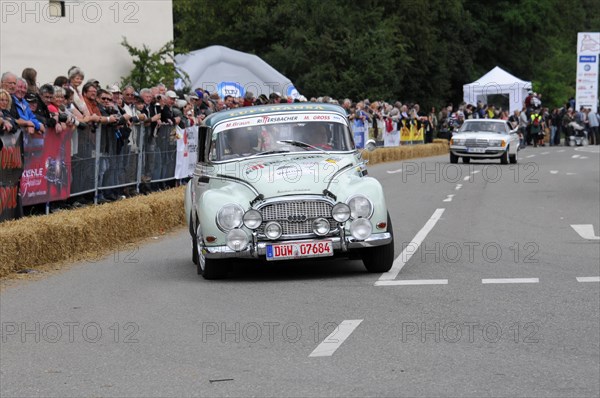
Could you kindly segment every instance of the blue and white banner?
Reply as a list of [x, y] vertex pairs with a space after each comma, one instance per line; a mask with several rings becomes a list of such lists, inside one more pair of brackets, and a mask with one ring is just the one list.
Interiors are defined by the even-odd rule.
[[181, 179], [189, 177], [193, 174], [198, 156], [197, 154], [198, 142], [198, 126], [194, 126], [184, 129], [177, 127], [177, 152], [175, 172], [175, 179]]
[[600, 32], [578, 32], [577, 53], [576, 99], [576, 111], [582, 106], [586, 108], [590, 108], [593, 112], [597, 112], [598, 98], [598, 77], [599, 69], [598, 62], [600, 55]]

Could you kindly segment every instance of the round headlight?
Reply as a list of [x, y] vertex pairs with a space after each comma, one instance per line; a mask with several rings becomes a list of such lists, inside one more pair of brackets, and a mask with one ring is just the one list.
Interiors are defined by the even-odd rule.
[[332, 216], [335, 221], [339, 222], [343, 222], [347, 221], [350, 217], [351, 211], [350, 212], [350, 207], [344, 203], [338, 203], [333, 207], [332, 212]]
[[235, 251], [239, 251], [244, 250], [247, 246], [249, 242], [248, 236], [244, 230], [238, 229], [233, 229], [227, 233], [226, 238], [226, 243], [229, 248]]
[[282, 228], [280, 224], [276, 222], [272, 221], [268, 223], [267, 223], [264, 230], [265, 235], [270, 239], [275, 240], [279, 238], [282, 234]]
[[498, 147], [503, 146], [503, 141], [501, 140], [490, 140], [488, 144], [492, 147]]
[[358, 240], [365, 240], [371, 235], [372, 231], [372, 227], [371, 223], [368, 219], [364, 218], [360, 218], [353, 221], [350, 226], [350, 231], [353, 237]]
[[324, 218], [317, 218], [312, 222], [313, 231], [316, 235], [323, 236], [330, 232], [330, 224], [328, 220]]
[[252, 209], [250, 209], [244, 214], [243, 218], [243, 222], [246, 227], [252, 230], [257, 229], [261, 224], [263, 220], [260, 212], [256, 210]]
[[348, 205], [350, 209], [352, 219], [363, 218], [367, 218], [371, 217], [373, 210], [373, 206], [370, 200], [366, 196], [358, 195], [353, 197], [348, 201]]
[[241, 226], [242, 225], [243, 217], [244, 212], [241, 206], [236, 204], [227, 204], [221, 208], [218, 212], [216, 217], [216, 221], [220, 229], [224, 231], [228, 231]]

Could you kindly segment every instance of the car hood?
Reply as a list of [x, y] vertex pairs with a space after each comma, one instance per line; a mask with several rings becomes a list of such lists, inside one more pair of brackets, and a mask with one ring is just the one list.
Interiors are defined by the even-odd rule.
[[492, 132], [466, 132], [464, 133], [457, 133], [453, 134], [453, 138], [476, 139], [483, 139], [492, 140], [505, 139], [509, 138], [507, 134]]
[[[361, 175], [362, 170], [356, 166], [359, 160], [359, 155], [351, 154], [331, 154], [311, 153], [309, 154], [290, 154], [283, 156], [254, 158], [233, 163], [219, 164], [215, 170], [215, 177], [223, 176], [228, 183], [239, 185], [245, 183], [249, 184], [260, 194], [267, 198], [285, 195], [308, 194], [322, 195], [324, 190], [329, 186], [330, 191], [334, 191], [339, 184], [347, 183], [349, 179], [356, 178]], [[334, 181], [329, 185], [333, 177]]]

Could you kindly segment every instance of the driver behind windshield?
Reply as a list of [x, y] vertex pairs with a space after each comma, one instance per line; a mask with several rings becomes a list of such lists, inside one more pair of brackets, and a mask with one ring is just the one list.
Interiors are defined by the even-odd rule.
[[329, 142], [329, 135], [328, 130], [326, 125], [321, 123], [317, 124], [308, 124], [303, 126], [300, 141], [318, 148], [331, 151], [332, 147]]
[[251, 155], [256, 153], [256, 147], [258, 143], [258, 133], [255, 129], [249, 128], [239, 128], [231, 130], [226, 133], [226, 138], [229, 151], [228, 155], [233, 155], [236, 157], [242, 157]]

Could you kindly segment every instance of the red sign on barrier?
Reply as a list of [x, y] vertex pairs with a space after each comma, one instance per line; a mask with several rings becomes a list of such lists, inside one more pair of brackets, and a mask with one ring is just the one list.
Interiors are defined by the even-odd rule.
[[20, 212], [17, 207], [18, 201], [18, 189], [19, 179], [23, 170], [22, 149], [22, 133], [20, 129], [14, 133], [0, 134], [0, 221], [2, 221], [16, 218]]
[[24, 140], [25, 164], [21, 182], [22, 206], [67, 199], [70, 194], [71, 170], [71, 140], [72, 130], [67, 130], [57, 134], [53, 128], [48, 128], [44, 135], [25, 135]]

